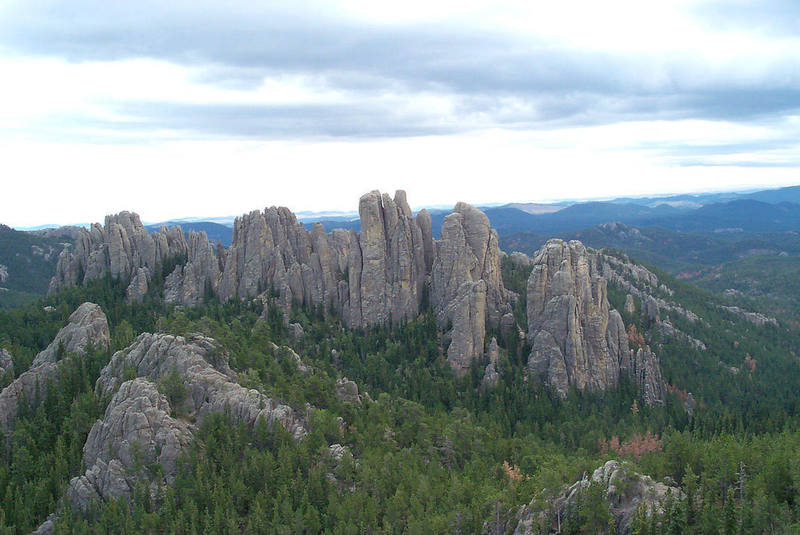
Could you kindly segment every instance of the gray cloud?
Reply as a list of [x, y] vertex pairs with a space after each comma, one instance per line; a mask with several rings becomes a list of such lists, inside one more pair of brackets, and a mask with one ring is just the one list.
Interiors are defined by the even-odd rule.
[[[377, 26], [317, 12], [313, 6], [301, 11], [255, 7], [258, 3], [84, 2], [25, 2], [7, 6], [0, 13], [0, 46], [20, 54], [64, 57], [71, 61], [153, 58], [195, 67], [195, 82], [244, 90], [257, 87], [264, 78], [281, 74], [309, 75], [320, 87], [348, 92], [348, 104], [280, 105], [238, 105], [126, 102], [108, 104], [130, 120], [123, 123], [107, 123], [108, 128], [163, 128], [202, 135], [254, 137], [329, 137], [408, 136], [449, 133], [493, 126], [523, 129], [606, 124], [631, 120], [696, 118], [754, 122], [771, 121], [799, 112], [800, 80], [769, 77], [745, 84], [734, 79], [704, 77], [704, 67], [696, 57], [658, 58], [636, 53], [614, 54], [568, 48], [539, 40], [447, 24]], [[800, 12], [796, 2], [772, 0], [764, 13], [740, 3], [720, 18], [720, 24], [737, 24], [752, 15], [769, 24], [778, 24], [781, 19], [791, 27]], [[412, 101], [422, 92], [447, 96], [455, 106], [454, 116], [446, 118], [398, 108], [375, 97], [388, 91]], [[722, 2], [703, 8], [703, 20], [713, 19]], [[790, 72], [798, 64], [785, 66], [782, 72]]]

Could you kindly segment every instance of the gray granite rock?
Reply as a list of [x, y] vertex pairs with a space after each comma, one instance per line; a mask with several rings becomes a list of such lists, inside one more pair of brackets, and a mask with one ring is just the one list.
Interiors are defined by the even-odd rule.
[[110, 343], [110, 334], [107, 319], [101, 308], [93, 303], [86, 302], [81, 305], [70, 315], [68, 324], [59, 331], [54, 339], [47, 348], [38, 354], [34, 359], [31, 366], [36, 367], [47, 362], [56, 362], [59, 358], [59, 349], [63, 349], [64, 356], [71, 354], [82, 354], [90, 344], [97, 349], [106, 349]]
[[611, 459], [594, 471], [590, 477], [586, 476], [567, 488], [543, 509], [540, 499], [536, 498], [528, 505], [521, 508], [517, 515], [518, 523], [513, 535], [532, 535], [544, 532], [555, 532], [563, 521], [568, 509], [575, 505], [580, 496], [593, 484], [602, 486], [606, 503], [614, 520], [617, 532], [622, 535], [629, 535], [633, 517], [639, 507], [643, 508], [651, 515], [661, 516], [664, 512], [664, 505], [670, 495], [679, 501], [684, 495], [678, 487], [671, 483], [655, 481], [649, 476], [635, 472], [629, 465]]
[[104, 226], [95, 223], [88, 229], [81, 229], [71, 250], [66, 248], [59, 256], [55, 275], [50, 283], [49, 292], [53, 293], [61, 289], [102, 277], [107, 274], [127, 282], [134, 276], [137, 269], [143, 266], [153, 273], [157, 266], [170, 258], [187, 253], [188, 248], [182, 232], [178, 226], [170, 229], [163, 228], [157, 233], [150, 234], [142, 224], [137, 213], [121, 212], [119, 214], [106, 216]]
[[14, 365], [12, 356], [6, 349], [0, 348], [0, 376], [8, 372], [13, 375], [14, 371]]
[[630, 348], [624, 323], [618, 312], [609, 307], [606, 289], [607, 282], [598, 268], [598, 258], [577, 241], [550, 240], [534, 257], [534, 266], [528, 282], [527, 295], [528, 335], [531, 347], [527, 368], [534, 374], [539, 375], [563, 397], [573, 385], [579, 390], [604, 391], [617, 385], [621, 372], [626, 374], [641, 387], [646, 403], [661, 403], [664, 398], [664, 388], [657, 356], [647, 347], [635, 351]]
[[[156, 491], [162, 484], [172, 484], [177, 473], [177, 463], [179, 455], [192, 439], [192, 424], [171, 417], [171, 408], [166, 397], [160, 393], [154, 383], [141, 377], [123, 383], [111, 399], [103, 418], [95, 423], [90, 432], [83, 449], [84, 459], [87, 468], [84, 474], [72, 479], [66, 493], [67, 500], [83, 512], [96, 502], [111, 499], [130, 499], [138, 482], [147, 481]], [[149, 468], [157, 463], [164, 473], [157, 476]]]

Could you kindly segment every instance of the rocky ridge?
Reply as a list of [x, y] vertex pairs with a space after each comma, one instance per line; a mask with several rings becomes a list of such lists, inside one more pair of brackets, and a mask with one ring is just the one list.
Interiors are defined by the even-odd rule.
[[518, 523], [513, 535], [531, 535], [541, 532], [540, 525], [549, 530], [556, 530], [559, 524], [558, 519], [564, 519], [571, 508], [575, 506], [578, 499], [593, 483], [602, 485], [605, 491], [605, 500], [620, 535], [629, 535], [633, 516], [641, 506], [650, 515], [661, 515], [665, 512], [663, 506], [670, 494], [677, 500], [682, 496], [681, 490], [673, 484], [655, 481], [649, 476], [640, 474], [632, 470], [625, 464], [611, 459], [594, 471], [590, 477], [585, 476], [566, 489], [552, 501], [553, 510], [559, 518], [551, 518], [553, 512], [541, 510], [536, 504], [536, 499], [528, 505], [521, 507], [517, 515]]
[[48, 345], [46, 349], [36, 355], [30, 367], [34, 368], [48, 362], [56, 362], [59, 358], [59, 352], [63, 351], [64, 355], [80, 353], [84, 353], [90, 344], [97, 349], [106, 349], [110, 343], [110, 334], [107, 319], [99, 305], [87, 302], [82, 304], [70, 315], [68, 324], [59, 331], [53, 341]]
[[336, 314], [351, 328], [400, 323], [418, 316], [427, 286], [439, 326], [446, 331], [448, 360], [456, 372], [463, 375], [484, 352], [486, 326], [497, 327], [510, 311], [514, 296], [503, 287], [497, 235], [485, 214], [468, 204], [459, 203], [445, 221], [441, 240], [433, 240], [430, 215], [423, 209], [415, 217], [402, 190], [392, 197], [374, 190], [362, 196], [359, 202], [361, 233], [336, 229], [327, 234], [319, 223], [309, 232], [287, 208], [272, 207], [236, 218], [232, 243], [228, 250], [213, 248], [204, 233], [189, 233], [186, 238], [178, 226], [149, 235], [136, 214], [125, 212], [106, 218], [105, 225], [82, 231], [72, 251], [63, 252], [50, 287], [51, 292], [108, 274], [129, 282], [126, 295], [130, 303], [143, 299], [155, 268], [167, 260], [185, 254], [186, 260], [165, 279], [164, 298], [167, 303], [191, 306], [200, 303], [209, 294], [216, 294], [223, 301], [235, 298], [252, 298], [272, 289], [287, 319], [294, 302]]
[[[187, 337], [143, 333], [128, 347], [115, 353], [98, 378], [94, 389], [100, 396], [112, 396], [103, 418], [93, 425], [83, 449], [87, 471], [71, 480], [66, 495], [72, 506], [85, 511], [96, 501], [117, 498], [129, 499], [138, 483], [146, 482], [154, 498], [175, 479], [178, 456], [190, 442], [196, 429], [207, 415], [224, 412], [237, 422], [253, 425], [261, 418], [270, 427], [279, 424], [297, 441], [307, 434], [305, 417], [259, 392], [239, 385], [236, 373], [229, 368], [226, 354], [213, 339], [197, 335]], [[146, 469], [155, 463], [162, 468], [155, 475]]]
[[69, 323], [59, 331], [51, 344], [36, 356], [30, 369], [21, 374], [10, 384], [0, 392], [0, 428], [5, 433], [9, 433], [13, 427], [20, 401], [24, 398], [32, 407], [39, 403], [47, 384], [57, 378], [63, 361], [59, 359], [59, 348], [64, 349], [63, 357], [67, 358], [72, 355], [84, 353], [87, 347], [91, 345], [96, 348], [107, 348], [110, 342], [110, 335], [106, 317], [98, 305], [91, 303], [84, 303], [69, 317]]
[[527, 367], [532, 374], [540, 376], [564, 398], [572, 385], [579, 390], [602, 391], [613, 388], [618, 382], [621, 373], [625, 373], [637, 384], [648, 404], [661, 403], [664, 399], [664, 386], [657, 357], [648, 347], [630, 348], [627, 333], [621, 315], [610, 307], [607, 297], [607, 281], [599, 266], [603, 256], [586, 249], [579, 241], [566, 242], [557, 239], [549, 241], [535, 256], [527, 290], [528, 337], [531, 347]]

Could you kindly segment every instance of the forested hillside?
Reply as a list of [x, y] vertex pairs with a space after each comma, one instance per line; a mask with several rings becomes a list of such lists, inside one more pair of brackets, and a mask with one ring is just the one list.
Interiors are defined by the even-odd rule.
[[[656, 339], [653, 320], [642, 316], [639, 299], [625, 319], [657, 348], [670, 391], [664, 406], [646, 407], [635, 387], [625, 380], [606, 393], [591, 394], [572, 390], [564, 400], [526, 372], [527, 342], [499, 334], [501, 376], [496, 388], [484, 388], [478, 365], [470, 375], [458, 379], [444, 359], [440, 334], [430, 313], [398, 326], [346, 329], [336, 317], [307, 307], [294, 307], [288, 328], [274, 299], [220, 303], [215, 297], [191, 309], [164, 305], [162, 283], [172, 266], [157, 272], [141, 304], [125, 301], [125, 285], [108, 277], [68, 289], [28, 307], [0, 313], [0, 345], [14, 355], [14, 376], [22, 374], [82, 301], [96, 302], [108, 317], [111, 347], [65, 358], [61, 373], [38, 404], [21, 403], [14, 430], [3, 438], [0, 492], [3, 496], [2, 527], [10, 533], [29, 533], [55, 511], [54, 532], [277, 533], [513, 533], [546, 533], [560, 521], [562, 533], [608, 533], [614, 531], [614, 515], [602, 492], [587, 491], [560, 510], [554, 506], [562, 489], [612, 458], [626, 462], [626, 469], [669, 481], [681, 489], [666, 502], [664, 515], [649, 514], [642, 505], [631, 522], [632, 533], [791, 533], [799, 529], [797, 502], [800, 491], [800, 435], [796, 392], [800, 391], [797, 332], [778, 326], [759, 327], [721, 308], [713, 296], [659, 273], [674, 294], [670, 300], [696, 312], [703, 320], [693, 325], [677, 313], [668, 315], [673, 326], [708, 345], [702, 351], [683, 342]], [[142, 474], [131, 501], [109, 500], [86, 512], [71, 510], [63, 495], [71, 479], [82, 472], [82, 448], [95, 419], [101, 418], [110, 401], [93, 387], [112, 352], [128, 346], [140, 332], [201, 333], [218, 341], [241, 382], [308, 414], [308, 436], [296, 442], [278, 426], [237, 424], [223, 413], [205, 419], [180, 459], [173, 484], [155, 488], [146, 484], [164, 468], [156, 464], [130, 468]], [[522, 291], [530, 269], [507, 261], [503, 273], [507, 288]], [[625, 310], [626, 290], [611, 283], [608, 296], [616, 309]], [[158, 387], [170, 400], [185, 395], [180, 386], [165, 380]], [[278, 347], [289, 346], [301, 357], [297, 361]], [[520, 505], [541, 513], [519, 517]], [[686, 393], [691, 392], [697, 403], [688, 411]]]

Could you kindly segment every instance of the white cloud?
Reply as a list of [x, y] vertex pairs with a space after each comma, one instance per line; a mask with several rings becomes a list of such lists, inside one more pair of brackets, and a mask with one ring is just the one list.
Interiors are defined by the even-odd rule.
[[[694, 1], [652, 3], [627, 0], [604, 2], [435, 2], [412, 0], [393, 4], [359, 1], [298, 3], [289, 5], [192, 3], [107, 4], [82, 1], [68, 6], [75, 16], [65, 23], [64, 4], [12, 2], [0, 7], [0, 148], [4, 158], [0, 219], [18, 225], [99, 220], [106, 213], [124, 209], [138, 210], [147, 221], [193, 215], [231, 215], [275, 202], [298, 210], [353, 209], [364, 190], [406, 188], [413, 205], [596, 197], [793, 183], [800, 165], [800, 35], [764, 31], [765, 24], [702, 14], [713, 3]], [[760, 17], [781, 17], [780, 4]]]

